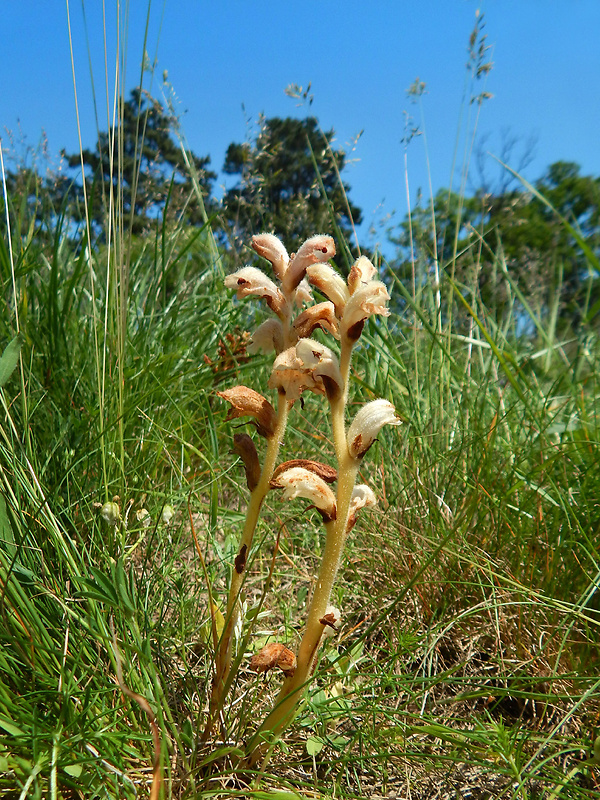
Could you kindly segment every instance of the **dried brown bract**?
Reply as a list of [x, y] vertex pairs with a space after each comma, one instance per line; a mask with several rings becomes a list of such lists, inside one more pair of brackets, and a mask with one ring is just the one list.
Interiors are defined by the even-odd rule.
[[294, 653], [284, 645], [280, 643], [270, 643], [264, 647], [251, 658], [250, 667], [253, 671], [260, 672], [266, 672], [276, 667], [280, 669], [286, 677], [293, 676], [296, 668], [296, 657]]

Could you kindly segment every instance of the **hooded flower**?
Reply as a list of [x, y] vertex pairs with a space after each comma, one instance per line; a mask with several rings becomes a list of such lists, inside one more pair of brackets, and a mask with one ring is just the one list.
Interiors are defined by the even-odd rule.
[[391, 298], [384, 284], [378, 281], [370, 281], [366, 283], [358, 285], [345, 307], [342, 319], [341, 328], [342, 336], [346, 336], [351, 341], [356, 341], [360, 337], [366, 319], [375, 314], [383, 316], [388, 316], [390, 312], [387, 308], [387, 301]]
[[325, 481], [312, 471], [301, 467], [293, 467], [281, 473], [273, 483], [276, 487], [284, 489], [284, 499], [290, 499], [301, 497], [308, 499], [320, 512], [326, 523], [336, 518], [336, 497]]
[[315, 340], [308, 338], [300, 340], [296, 346], [296, 354], [306, 368], [312, 372], [313, 377], [321, 382], [329, 399], [333, 399], [345, 390], [337, 356], [328, 348]]
[[341, 319], [345, 306], [350, 297], [348, 288], [342, 277], [328, 264], [318, 264], [308, 267], [307, 276], [310, 283], [329, 299], [334, 304], [336, 316]]
[[334, 241], [332, 237], [324, 235], [317, 235], [306, 240], [295, 255], [291, 257], [288, 267], [282, 279], [282, 285], [285, 291], [289, 293], [297, 287], [305, 276], [308, 267], [316, 263], [326, 262], [334, 256], [336, 251]]
[[370, 260], [363, 256], [360, 256], [353, 265], [349, 274], [347, 283], [351, 296], [360, 286], [370, 282], [376, 273], [376, 269]]
[[245, 386], [241, 385], [224, 391], [216, 393], [232, 405], [227, 416], [227, 420], [245, 416], [253, 416], [258, 433], [269, 439], [275, 431], [277, 416], [273, 406], [259, 393]]
[[267, 353], [273, 350], [279, 354], [283, 348], [284, 342], [284, 333], [282, 324], [278, 319], [270, 318], [261, 324], [253, 334], [247, 347], [247, 352], [251, 354], [255, 354], [259, 352], [263, 352]]
[[383, 426], [387, 424], [396, 426], [400, 424], [400, 420], [396, 417], [394, 406], [388, 401], [384, 399], [378, 399], [366, 404], [359, 410], [350, 426], [347, 436], [348, 447], [351, 455], [355, 458], [361, 458], [372, 445]]
[[338, 321], [335, 315], [335, 311], [333, 303], [329, 302], [324, 302], [312, 306], [308, 308], [296, 317], [292, 327], [294, 335], [298, 339], [309, 337], [317, 327], [332, 334], [335, 338], [339, 338], [338, 327]]
[[286, 249], [278, 237], [268, 233], [262, 233], [252, 237], [251, 243], [254, 250], [261, 256], [271, 262], [275, 274], [278, 279], [282, 280], [288, 266], [290, 260]]
[[295, 347], [290, 347], [279, 354], [275, 360], [268, 384], [269, 388], [275, 389], [285, 394], [288, 401], [293, 402], [299, 399], [303, 392], [307, 390], [322, 394], [326, 393], [323, 383], [314, 376], [312, 370], [307, 368], [297, 355]]
[[241, 269], [225, 278], [225, 288], [236, 289], [238, 299], [242, 299], [248, 296], [255, 296], [265, 299], [269, 308], [283, 320], [289, 313], [288, 303], [276, 284], [259, 269], [247, 266]]

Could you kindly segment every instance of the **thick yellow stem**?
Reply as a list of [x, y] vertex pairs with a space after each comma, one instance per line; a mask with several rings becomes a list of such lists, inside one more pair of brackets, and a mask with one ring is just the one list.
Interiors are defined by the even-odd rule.
[[339, 567], [347, 533], [350, 505], [359, 464], [348, 452], [345, 425], [345, 413], [352, 344], [342, 343], [340, 367], [344, 381], [344, 390], [339, 397], [330, 400], [333, 438], [338, 465], [338, 478], [336, 508], [336, 519], [326, 523], [326, 542], [318, 577], [308, 613], [306, 626], [297, 656], [297, 665], [294, 675], [285, 680], [273, 709], [264, 721], [250, 744], [249, 763], [253, 767], [263, 755], [262, 743], [275, 739], [290, 723], [313, 669], [318, 649], [324, 630], [324, 624], [320, 621], [325, 615]]

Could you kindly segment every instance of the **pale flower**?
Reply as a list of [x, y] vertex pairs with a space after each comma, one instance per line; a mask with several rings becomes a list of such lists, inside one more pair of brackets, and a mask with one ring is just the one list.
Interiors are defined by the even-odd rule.
[[332, 334], [335, 338], [339, 338], [338, 327], [338, 321], [335, 315], [335, 311], [333, 303], [329, 302], [323, 302], [310, 307], [297, 316], [293, 323], [292, 328], [293, 333], [296, 339], [308, 338], [317, 327]]
[[287, 269], [290, 260], [286, 249], [278, 237], [268, 233], [262, 233], [252, 237], [251, 243], [254, 250], [261, 256], [271, 262], [276, 276], [281, 280]]
[[349, 451], [352, 457], [359, 458], [363, 456], [372, 445], [383, 426], [387, 424], [395, 426], [399, 425], [401, 421], [397, 418], [394, 407], [390, 402], [384, 399], [377, 399], [366, 404], [359, 410], [350, 426], [347, 436], [347, 440]]
[[295, 347], [290, 347], [279, 354], [274, 362], [268, 384], [269, 388], [274, 389], [284, 393], [288, 401], [293, 402], [299, 399], [304, 390], [308, 390], [316, 393], [325, 394], [323, 383], [314, 376], [311, 369], [306, 368], [302, 360], [298, 358]]
[[294, 304], [298, 307], [302, 307], [302, 305], [313, 302], [313, 296], [311, 288], [307, 280], [303, 279], [298, 286], [294, 294]]
[[371, 281], [376, 273], [376, 269], [372, 262], [364, 256], [360, 256], [356, 261], [352, 267], [349, 274], [347, 283], [351, 296], [361, 286]]
[[342, 277], [328, 264], [317, 264], [307, 269], [307, 275], [309, 282], [330, 300], [334, 304], [336, 314], [340, 319], [344, 312], [344, 308], [350, 297], [348, 288]]
[[321, 381], [330, 400], [339, 395], [344, 389], [343, 379], [340, 370], [338, 358], [330, 349], [313, 339], [305, 338], [299, 341], [296, 346], [296, 352], [298, 357], [307, 369], [311, 370], [313, 376]]
[[377, 505], [377, 499], [375, 494], [371, 488], [365, 484], [359, 484], [354, 487], [353, 493], [351, 499], [347, 528], [347, 532], [353, 527], [356, 522], [358, 511], [363, 508]]
[[238, 300], [250, 296], [255, 296], [265, 299], [269, 308], [281, 318], [285, 319], [289, 314], [289, 306], [284, 296], [274, 282], [259, 269], [247, 266], [239, 270], [225, 278], [225, 288], [236, 289]]
[[387, 308], [387, 301], [391, 298], [384, 284], [378, 281], [371, 281], [358, 287], [346, 305], [342, 319], [341, 330], [342, 336], [347, 336], [350, 341], [355, 341], [360, 337], [366, 319], [375, 314], [383, 316], [388, 316], [390, 312]]
[[289, 293], [297, 287], [305, 276], [308, 267], [319, 262], [326, 262], [334, 256], [336, 251], [334, 241], [332, 237], [324, 235], [316, 235], [305, 241], [296, 254], [291, 257], [288, 267], [282, 279], [282, 285], [285, 291]]
[[255, 354], [259, 352], [263, 352], [267, 353], [274, 349], [277, 354], [283, 349], [284, 341], [284, 331], [281, 323], [278, 319], [272, 318], [262, 323], [254, 332], [246, 349], [248, 353]]
[[284, 499], [292, 499], [300, 497], [310, 500], [321, 514], [326, 523], [336, 518], [336, 497], [325, 481], [312, 471], [301, 467], [292, 467], [279, 475], [273, 483], [276, 487], [284, 489]]

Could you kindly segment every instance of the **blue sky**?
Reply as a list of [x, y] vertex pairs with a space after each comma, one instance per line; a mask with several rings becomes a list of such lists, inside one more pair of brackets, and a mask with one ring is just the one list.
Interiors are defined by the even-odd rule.
[[[296, 2], [175, 0], [150, 4], [147, 50], [158, 61], [154, 84], [145, 86], [159, 95], [164, 69], [178, 98], [184, 132], [193, 151], [211, 155], [213, 168], [220, 170], [228, 143], [243, 140], [261, 112], [267, 116], [304, 115], [309, 112], [283, 93], [288, 84], [310, 85], [314, 100], [310, 110], [326, 129], [335, 128], [338, 144], [347, 148], [361, 135], [352, 150], [345, 178], [351, 187], [351, 199], [364, 211], [363, 237], [370, 223], [384, 220], [393, 213], [399, 222], [406, 211], [405, 154], [412, 200], [420, 187], [427, 194], [429, 181], [423, 136], [416, 137], [404, 150], [405, 111], [421, 126], [423, 110], [433, 189], [449, 185], [457, 136], [460, 168], [475, 107], [464, 104], [467, 46], [477, 9], [483, 12], [492, 71], [479, 88], [494, 95], [483, 104], [478, 126], [478, 149], [500, 155], [508, 138], [517, 140], [509, 161], [517, 169], [526, 150], [534, 157], [523, 172], [529, 180], [538, 177], [549, 163], [561, 159], [579, 162], [585, 174], [600, 175], [600, 0], [396, 0]], [[4, 0], [2, 7], [4, 37], [0, 60], [4, 80], [0, 100], [0, 129], [5, 150], [21, 129], [30, 145], [38, 144], [44, 129], [51, 153], [77, 151], [78, 143], [67, 21], [67, 3], [54, 0]], [[69, 2], [84, 147], [94, 145], [95, 123], [81, 1]], [[101, 0], [85, 3], [92, 70], [102, 122], [107, 119]], [[130, 0], [128, 17], [126, 83], [130, 88], [138, 84], [148, 3]], [[112, 91], [116, 45], [115, 0], [106, 0], [112, 14], [108, 20], [109, 95]], [[418, 76], [427, 86], [421, 108], [410, 103], [405, 91]], [[471, 187], [479, 182], [475, 159], [471, 158]], [[498, 172], [489, 156], [486, 169], [491, 180]]]

